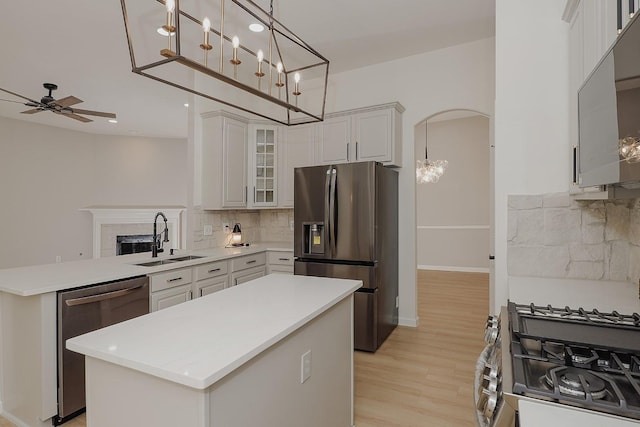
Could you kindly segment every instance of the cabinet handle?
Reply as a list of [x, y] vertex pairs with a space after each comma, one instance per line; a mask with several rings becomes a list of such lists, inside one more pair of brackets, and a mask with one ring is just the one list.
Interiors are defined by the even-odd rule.
[[355, 154], [356, 160], [359, 160], [359, 144], [356, 140], [356, 152]]
[[192, 291], [189, 291], [188, 294], [188, 300], [189, 300], [193, 299], [193, 296]]
[[256, 203], [256, 188], [254, 185], [254, 198], [253, 202]]
[[256, 263], [256, 260], [251, 260], [246, 262], [247, 265], [250, 264]]
[[248, 192], [248, 188], [249, 187], [245, 186], [245, 191], [244, 200], [245, 204], [247, 201], [248, 195], [247, 197]]
[[349, 146], [350, 145], [347, 141], [347, 161], [350, 161], [350, 157]]
[[169, 283], [181, 280], [184, 278], [181, 277], [175, 277], [177, 278], [167, 279], [167, 282]]
[[200, 292], [200, 297], [204, 296], [203, 295], [203, 290], [201, 287]]
[[279, 261], [288, 261], [291, 259], [287, 258], [279, 258]]
[[221, 270], [221, 268], [216, 268], [214, 269], [208, 270], [208, 273], [211, 273], [216, 272]]

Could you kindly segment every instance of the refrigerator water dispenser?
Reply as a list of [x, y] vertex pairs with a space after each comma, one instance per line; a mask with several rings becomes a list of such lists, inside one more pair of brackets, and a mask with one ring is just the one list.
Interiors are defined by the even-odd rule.
[[309, 254], [324, 254], [324, 223], [303, 223], [304, 231], [304, 239], [305, 237], [304, 253]]

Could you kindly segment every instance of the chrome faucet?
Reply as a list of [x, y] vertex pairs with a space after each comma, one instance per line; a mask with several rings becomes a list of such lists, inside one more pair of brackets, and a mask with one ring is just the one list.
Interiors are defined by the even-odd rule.
[[[158, 212], [154, 218], [153, 231], [152, 255], [152, 257], [157, 257], [158, 252], [163, 252], [162, 242], [169, 242], [168, 235], [168, 231], [167, 218], [162, 212]], [[160, 215], [164, 220], [165, 225], [164, 234], [164, 238], [159, 245], [159, 239], [157, 233], [157, 220]]]

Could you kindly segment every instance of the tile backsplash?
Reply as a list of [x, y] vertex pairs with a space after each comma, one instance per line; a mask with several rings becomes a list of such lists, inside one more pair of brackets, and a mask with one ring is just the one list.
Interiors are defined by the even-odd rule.
[[640, 277], [640, 200], [589, 201], [575, 200], [566, 193], [538, 195], [511, 195], [508, 200], [507, 263], [509, 276], [521, 276], [623, 281], [637, 282]]
[[[197, 250], [226, 246], [231, 235], [224, 232], [223, 227], [224, 222], [230, 224], [231, 229], [235, 223], [240, 223], [244, 242], [276, 242], [293, 243], [293, 232], [290, 228], [290, 224], [293, 220], [293, 209], [238, 210], [218, 211], [197, 210], [189, 210], [189, 222], [193, 225], [189, 245], [191, 249]], [[213, 229], [212, 235], [204, 235], [204, 225], [211, 225]]]

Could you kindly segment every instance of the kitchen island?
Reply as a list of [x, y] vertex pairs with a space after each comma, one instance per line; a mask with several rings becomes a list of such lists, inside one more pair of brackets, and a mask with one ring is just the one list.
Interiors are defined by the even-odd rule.
[[[143, 266], [139, 264], [169, 258], [169, 253], [152, 260], [149, 253], [5, 269], [0, 269], [0, 374], [0, 414], [19, 426], [50, 427], [53, 419], [58, 413], [57, 353], [57, 292], [140, 276], [162, 274], [173, 269], [194, 269], [212, 263], [221, 263], [231, 271], [235, 261], [258, 256], [266, 260], [265, 252], [284, 254], [292, 258], [292, 249], [285, 243], [263, 243], [239, 248], [214, 248], [196, 251], [178, 251], [173, 257], [195, 256], [191, 259], [175, 263], [164, 263], [152, 266]], [[193, 282], [194, 288], [202, 282]], [[230, 271], [228, 285], [232, 283]], [[194, 292], [194, 297], [202, 294]]]
[[113, 426], [116, 419], [118, 426], [240, 426], [268, 426], [348, 427], [353, 425], [353, 292], [362, 285], [359, 281], [283, 275], [269, 275], [245, 284], [67, 340], [67, 348], [86, 355], [87, 393], [87, 422], [92, 427]]

